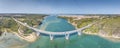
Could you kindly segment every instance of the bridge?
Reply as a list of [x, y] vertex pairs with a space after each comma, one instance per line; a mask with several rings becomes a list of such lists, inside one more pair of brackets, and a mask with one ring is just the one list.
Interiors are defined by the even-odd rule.
[[79, 35], [81, 35], [81, 31], [87, 28], [88, 28], [94, 24], [95, 23], [90, 24], [79, 29], [70, 31], [58, 32], [54, 32], [41, 30], [30, 26], [26, 23], [23, 23], [14, 18], [12, 19], [14, 20], [20, 24], [29, 28], [30, 29], [31, 29], [37, 32], [37, 35], [40, 35], [40, 33], [49, 35], [51, 41], [52, 39], [53, 41], [54, 35], [65, 35], [66, 40], [68, 40], [70, 35], [70, 34], [77, 33]]

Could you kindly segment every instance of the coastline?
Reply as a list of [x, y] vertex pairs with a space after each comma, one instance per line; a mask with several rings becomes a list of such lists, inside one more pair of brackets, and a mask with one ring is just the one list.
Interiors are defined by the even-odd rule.
[[103, 38], [110, 41], [115, 42], [120, 42], [120, 37], [110, 36], [108, 36], [96, 33], [92, 33], [88, 32], [90, 33], [86, 32], [83, 31], [82, 33], [90, 35], [95, 35]]
[[26, 36], [20, 34], [15, 32], [12, 33], [14, 34], [19, 37], [19, 38], [24, 40], [28, 42], [33, 42], [37, 40], [37, 36], [34, 32]]
[[[85, 32], [84, 31], [81, 33], [92, 35], [96, 35], [101, 37], [110, 41], [116, 42], [120, 42], [120, 37], [118, 36], [113, 35], [109, 36], [111, 35], [106, 35], [101, 33], [97, 33]], [[83, 16], [79, 16], [81, 17], [76, 16], [74, 16], [78, 18], [73, 18], [77, 20], [84, 18], [92, 18], [90, 17], [89, 17], [85, 16], [87, 17]], [[68, 23], [72, 24], [76, 29], [78, 29], [77, 26], [77, 24], [73, 22], [70, 22], [70, 20], [68, 20]], [[92, 16], [95, 18], [99, 18], [99, 16]], [[69, 17], [71, 17], [70, 15]], [[64, 17], [64, 16], [63, 15], [63, 17]]]
[[[37, 36], [35, 32], [32, 33], [27, 35], [26, 37], [21, 31], [20, 32], [18, 28], [18, 30], [18, 33], [14, 32], [13, 33], [22, 39], [28, 41], [29, 42], [33, 42], [37, 40]], [[99, 33], [95, 33], [87, 32], [83, 32], [83, 33], [92, 35], [96, 35], [104, 38], [110, 38], [108, 39], [112, 40], [112, 38], [119, 39], [120, 41], [120, 37], [115, 36], [113, 35], [111, 36]], [[74, 23], [71, 23], [69, 19], [68, 22], [69, 23], [71, 24], [76, 28], [74, 29], [78, 29], [77, 26], [77, 24], [73, 22]], [[80, 19], [81, 19], [81, 18], [80, 17]]]
[[[26, 34], [22, 33], [23, 32], [19, 29], [18, 28], [18, 32], [15, 32], [10, 30], [9, 32], [13, 34], [14, 35], [15, 35], [21, 39], [27, 41], [28, 42], [32, 42], [36, 41], [38, 37], [36, 33], [34, 32], [33, 32], [30, 34], [24, 35]], [[5, 36], [8, 31], [7, 29], [6, 29], [3, 30], [5, 31], [1, 34], [5, 33]]]

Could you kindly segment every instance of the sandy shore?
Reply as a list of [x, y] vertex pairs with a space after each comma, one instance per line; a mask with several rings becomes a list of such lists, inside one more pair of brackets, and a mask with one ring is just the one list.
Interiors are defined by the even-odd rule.
[[26, 36], [20, 34], [15, 32], [13, 32], [13, 33], [22, 39], [28, 41], [29, 42], [33, 42], [37, 40], [37, 36], [35, 32], [34, 34], [34, 32]]

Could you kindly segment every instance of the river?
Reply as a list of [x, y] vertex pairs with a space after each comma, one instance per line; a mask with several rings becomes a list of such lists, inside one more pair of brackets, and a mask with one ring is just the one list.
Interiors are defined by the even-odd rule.
[[[80, 36], [79, 36], [76, 34], [72, 35], [71, 35], [68, 41], [67, 39], [66, 41], [65, 37], [61, 37], [55, 38], [51, 41], [49, 37], [50, 36], [44, 36], [40, 35], [40, 38], [36, 41], [34, 43], [28, 44], [30, 45], [26, 47], [31, 48], [120, 48], [120, 43], [115, 43], [107, 40], [98, 36], [93, 35], [89, 35], [83, 34]], [[64, 19], [58, 18], [55, 16], [47, 16], [49, 17], [45, 17], [42, 23], [43, 24], [38, 27], [38, 28], [42, 30], [51, 31], [57, 32], [64, 31], [68, 31], [76, 29], [74, 28], [75, 27], [70, 24]]]
[[[5, 35], [4, 39], [1, 39], [0, 42], [0, 48], [120, 48], [120, 42], [113, 42], [105, 39], [101, 37], [95, 35], [91, 35], [83, 34], [80, 36], [79, 36], [76, 34], [70, 36], [69, 40], [66, 40], [65, 37], [57, 37], [52, 40], [50, 40], [49, 36], [44, 35], [40, 35], [38, 39], [39, 40], [37, 40], [34, 42], [30, 43], [26, 42], [23, 40], [22, 40], [14, 35], [10, 34], [11, 35], [7, 35], [7, 38]], [[40, 26], [38, 26], [39, 29], [48, 31], [52, 31], [57, 32], [66, 31], [75, 30], [75, 27], [68, 23], [67, 20], [59, 18], [56, 17], [58, 16], [49, 16], [45, 17]]]

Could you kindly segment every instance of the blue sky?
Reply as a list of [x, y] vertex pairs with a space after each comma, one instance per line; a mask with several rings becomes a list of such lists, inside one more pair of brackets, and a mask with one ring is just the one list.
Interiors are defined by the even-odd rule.
[[120, 0], [0, 0], [0, 13], [35, 13], [50, 14], [120, 14]]

